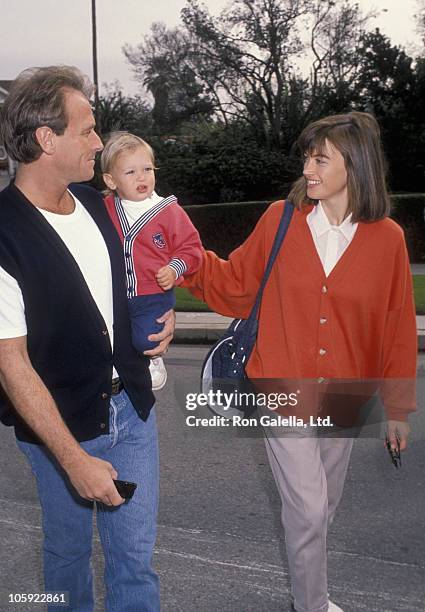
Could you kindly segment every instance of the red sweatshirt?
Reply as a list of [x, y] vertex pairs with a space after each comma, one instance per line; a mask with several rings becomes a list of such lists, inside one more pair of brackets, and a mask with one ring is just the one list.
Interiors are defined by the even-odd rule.
[[156, 280], [155, 275], [162, 266], [169, 265], [175, 270], [177, 281], [184, 274], [195, 271], [199, 267], [202, 255], [201, 242], [198, 233], [186, 213], [179, 205], [174, 195], [164, 198], [147, 211], [130, 227], [126, 218], [124, 210], [118, 198], [111, 195], [104, 199], [105, 205], [122, 241], [126, 266], [128, 297], [158, 293], [162, 291]]

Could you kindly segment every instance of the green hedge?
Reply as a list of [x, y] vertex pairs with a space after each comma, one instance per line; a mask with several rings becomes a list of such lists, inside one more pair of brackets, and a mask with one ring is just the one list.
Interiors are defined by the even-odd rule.
[[[227, 257], [231, 251], [239, 245], [249, 236], [258, 220], [271, 202], [258, 201], [254, 202], [244, 202], [194, 205], [184, 207], [199, 232], [205, 248], [213, 250], [221, 257]], [[411, 262], [423, 262], [425, 258], [425, 225], [424, 220], [425, 194], [399, 194], [391, 196], [393, 203], [391, 217], [401, 225], [405, 232], [409, 255]]]
[[425, 207], [425, 194], [400, 194], [392, 196], [393, 207], [392, 208], [391, 217], [403, 227], [405, 235], [411, 263], [422, 263], [425, 259], [425, 223], [424, 219]]
[[414, 294], [415, 296], [416, 310], [417, 314], [425, 315], [425, 275], [418, 274], [420, 275], [413, 275]]
[[184, 207], [200, 234], [204, 247], [215, 252], [221, 257], [227, 257], [231, 251], [243, 242], [250, 234], [261, 216], [271, 202], [262, 202], [227, 203], [195, 205]]

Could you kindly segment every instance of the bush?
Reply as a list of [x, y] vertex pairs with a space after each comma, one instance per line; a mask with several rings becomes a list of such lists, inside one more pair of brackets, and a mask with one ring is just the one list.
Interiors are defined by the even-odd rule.
[[158, 191], [163, 195], [175, 194], [181, 203], [187, 205], [271, 198], [286, 191], [288, 186], [294, 178], [293, 163], [282, 151], [270, 148], [255, 141], [254, 137], [250, 131], [236, 125], [229, 127], [215, 124], [199, 127], [194, 134], [179, 138], [170, 138], [166, 140], [154, 139], [149, 140], [155, 151], [159, 170], [157, 174]]
[[424, 219], [425, 209], [425, 194], [400, 194], [392, 196], [393, 203], [391, 217], [404, 228], [405, 235], [411, 263], [419, 263], [425, 261], [425, 223]]
[[257, 222], [268, 206], [269, 202], [259, 201], [261, 202], [228, 203], [224, 204], [207, 204], [200, 206], [186, 206], [185, 210], [198, 230], [204, 247], [209, 250], [215, 251], [220, 257], [227, 258], [230, 252], [244, 241], [253, 230]]

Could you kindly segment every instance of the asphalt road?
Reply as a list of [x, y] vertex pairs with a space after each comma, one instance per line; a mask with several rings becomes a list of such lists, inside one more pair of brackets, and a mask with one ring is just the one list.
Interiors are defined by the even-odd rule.
[[[197, 391], [200, 363], [207, 347], [181, 346], [172, 347], [167, 356], [169, 383], [158, 395], [157, 411], [159, 424], [161, 455], [161, 498], [155, 564], [161, 579], [163, 611], [173, 612], [272, 612], [289, 609], [289, 584], [278, 500], [261, 438], [249, 437], [231, 428], [190, 428], [184, 423], [187, 412], [179, 399], [188, 391]], [[399, 472], [392, 468], [381, 441], [374, 439], [358, 439], [355, 443], [342, 502], [329, 537], [329, 587], [332, 598], [347, 612], [423, 612], [425, 607], [425, 417], [423, 412], [413, 418], [412, 441]], [[3, 466], [0, 477], [0, 611], [18, 610], [22, 611], [43, 610], [41, 605], [6, 604], [7, 593], [42, 592], [40, 549], [41, 538], [40, 513], [30, 471], [14, 444], [12, 431], [0, 427], [0, 454]], [[103, 610], [102, 576], [102, 554], [96, 537], [94, 559], [97, 590], [98, 611]], [[425, 398], [424, 359], [422, 355], [419, 374], [419, 396]]]

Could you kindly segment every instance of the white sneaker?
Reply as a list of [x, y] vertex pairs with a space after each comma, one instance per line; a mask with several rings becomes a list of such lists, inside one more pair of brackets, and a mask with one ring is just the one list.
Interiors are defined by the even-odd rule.
[[[328, 612], [344, 612], [341, 608], [331, 601], [329, 599], [328, 606]], [[291, 599], [291, 605], [293, 612], [296, 612], [293, 601], [292, 597]]]
[[161, 389], [165, 386], [167, 379], [167, 371], [164, 364], [162, 357], [150, 358], [149, 368], [152, 381], [152, 390], [157, 391]]

